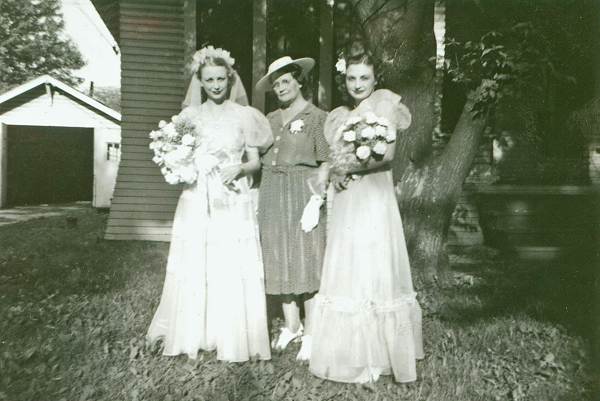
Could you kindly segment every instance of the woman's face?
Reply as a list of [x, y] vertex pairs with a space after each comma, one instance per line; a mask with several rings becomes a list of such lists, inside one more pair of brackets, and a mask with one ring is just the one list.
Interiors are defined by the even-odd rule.
[[369, 97], [374, 90], [376, 83], [373, 66], [361, 63], [362, 64], [350, 64], [346, 71], [346, 85], [348, 93], [354, 100], [357, 105], [363, 100]]
[[295, 100], [299, 97], [302, 96], [301, 91], [301, 86], [298, 81], [297, 81], [290, 72], [283, 74], [272, 81], [272, 87], [273, 91], [277, 97], [280, 104], [285, 105], [291, 104]]
[[212, 66], [208, 65], [201, 68], [201, 84], [209, 99], [210, 99], [216, 103], [220, 103], [224, 101], [227, 95], [228, 85], [227, 69], [222, 66]]

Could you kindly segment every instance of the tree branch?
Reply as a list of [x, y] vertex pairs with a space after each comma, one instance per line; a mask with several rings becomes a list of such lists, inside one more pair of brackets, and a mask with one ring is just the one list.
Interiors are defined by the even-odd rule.
[[382, 1], [384, 2], [380, 5], [365, 18], [364, 19], [362, 23], [363, 27], [373, 18], [387, 5], [389, 4], [390, 0], [386, 0], [388, 1]]
[[454, 131], [449, 141], [439, 158], [438, 163], [445, 167], [440, 172], [441, 176], [439, 182], [441, 187], [436, 190], [441, 190], [448, 196], [458, 196], [462, 188], [462, 184], [467, 176], [470, 170], [479, 148], [480, 139], [487, 123], [487, 115], [476, 117], [473, 116], [472, 108], [475, 103], [474, 97], [475, 91], [468, 95], [468, 97]]

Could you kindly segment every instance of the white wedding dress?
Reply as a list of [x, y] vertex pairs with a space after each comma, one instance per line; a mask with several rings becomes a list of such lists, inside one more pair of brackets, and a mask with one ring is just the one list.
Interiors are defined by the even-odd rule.
[[[165, 343], [163, 355], [187, 354], [190, 358], [196, 358], [198, 350], [217, 350], [217, 359], [232, 362], [246, 361], [251, 358], [270, 359], [262, 260], [256, 217], [256, 206], [245, 178], [236, 181], [235, 187], [224, 187], [216, 173], [201, 174], [196, 183], [185, 187], [179, 199], [174, 219], [165, 279], [161, 300], [148, 331], [147, 338], [152, 341], [163, 338]], [[240, 163], [246, 147], [262, 147], [270, 145], [272, 137], [268, 122], [257, 110], [227, 100], [223, 105], [222, 119], [209, 116], [201, 106], [188, 107], [182, 113], [193, 118], [205, 149], [195, 153], [196, 161], [200, 165], [207, 155], [217, 158], [220, 167]]]

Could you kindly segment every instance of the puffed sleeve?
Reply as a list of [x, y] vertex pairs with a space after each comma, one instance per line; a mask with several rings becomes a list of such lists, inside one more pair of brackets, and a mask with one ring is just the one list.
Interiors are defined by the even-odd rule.
[[399, 130], [405, 130], [411, 125], [411, 115], [409, 110], [401, 101], [401, 96], [387, 89], [380, 89], [373, 93], [370, 98], [374, 112], [379, 116], [384, 117], [390, 121], [395, 123], [395, 127]]
[[243, 131], [246, 147], [257, 147], [261, 153], [267, 150], [273, 142], [273, 137], [269, 122], [263, 114], [258, 110], [250, 106], [245, 106], [243, 109], [244, 118], [243, 125]]
[[324, 135], [326, 140], [330, 146], [334, 144], [337, 140], [336, 135], [339, 129], [345, 122], [349, 113], [348, 107], [341, 106], [331, 111], [328, 115], [325, 121], [324, 126]]
[[315, 123], [312, 132], [313, 136], [315, 156], [317, 161], [325, 162], [329, 160], [330, 149], [324, 134], [324, 125], [327, 117], [327, 113], [320, 110], [315, 117]]

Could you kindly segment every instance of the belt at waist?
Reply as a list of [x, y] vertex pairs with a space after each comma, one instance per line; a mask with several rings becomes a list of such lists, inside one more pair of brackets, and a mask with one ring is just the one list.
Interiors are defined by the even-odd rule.
[[319, 168], [315, 166], [299, 165], [279, 165], [273, 166], [263, 165], [263, 171], [276, 174], [278, 173], [283, 174], [291, 172], [312, 171]]

